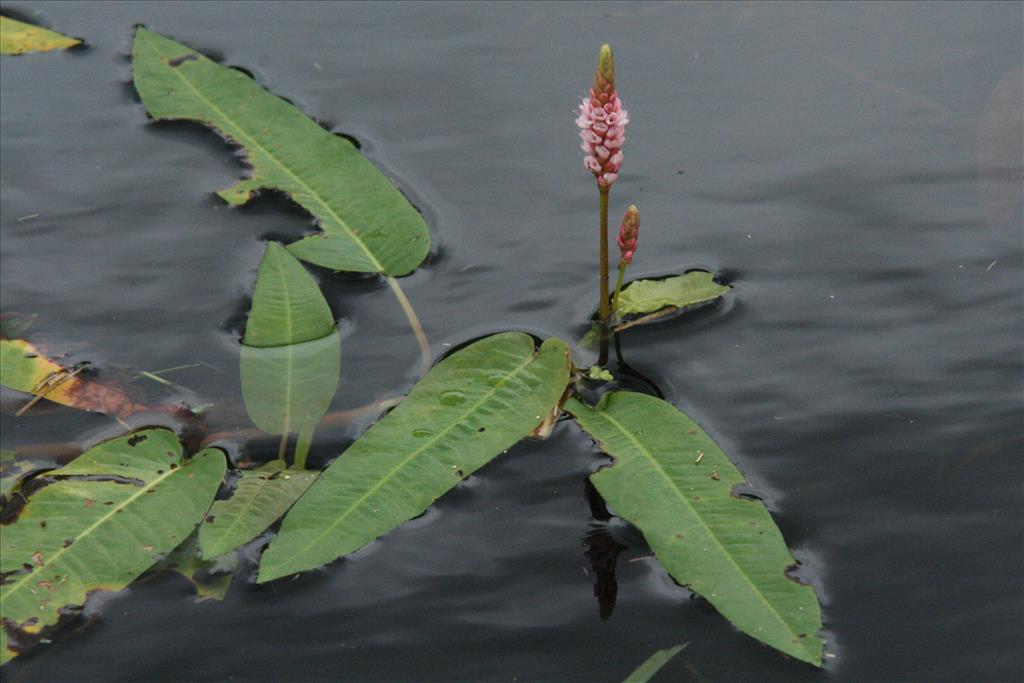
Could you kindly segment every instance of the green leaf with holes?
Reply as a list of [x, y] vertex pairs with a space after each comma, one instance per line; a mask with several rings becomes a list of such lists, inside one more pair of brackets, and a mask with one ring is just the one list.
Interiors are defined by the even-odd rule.
[[640, 529], [659, 561], [677, 581], [707, 599], [724, 616], [744, 632], [793, 657], [820, 667], [823, 645], [816, 633], [822, 628], [819, 604], [812, 588], [787, 576], [787, 569], [796, 563], [763, 503], [735, 495], [733, 488], [745, 480], [714, 441], [694, 422], [669, 403], [653, 397], [630, 392], [610, 392], [593, 408], [571, 398], [564, 407], [614, 460], [614, 464], [591, 475], [592, 483], [617, 514]]
[[270, 242], [260, 264], [240, 356], [240, 371], [244, 403], [251, 419], [259, 428], [270, 434], [301, 433], [308, 436], [329, 407], [339, 382], [341, 343], [332, 314], [315, 281], [298, 260], [279, 244]]
[[424, 512], [436, 499], [531, 432], [558, 403], [568, 383], [570, 363], [567, 346], [559, 339], [547, 339], [537, 351], [532, 337], [522, 333], [503, 333], [477, 341], [440, 362], [412, 389], [407, 398], [345, 451], [294, 506], [260, 562], [260, 583], [322, 565], [358, 549], [406, 521]]
[[0, 572], [6, 575], [0, 590], [0, 614], [4, 622], [1, 661], [6, 661], [16, 655], [9, 638], [29, 641], [45, 627], [56, 624], [62, 611], [82, 606], [93, 591], [120, 591], [181, 543], [204, 517], [225, 473], [225, 456], [218, 450], [206, 449], [187, 462], [183, 460], [181, 446], [172, 432], [164, 429], [149, 429], [103, 443], [45, 476], [51, 483], [33, 492], [14, 522], [3, 527]]
[[620, 322], [615, 326], [617, 331], [642, 323], [658, 319], [680, 310], [716, 299], [727, 293], [731, 287], [715, 283], [712, 273], [697, 270], [681, 275], [660, 279], [643, 279], [631, 281], [621, 291], [616, 313]]
[[264, 89], [245, 73], [218, 64], [186, 46], [141, 27], [136, 30], [133, 48], [134, 84], [149, 114], [157, 120], [184, 119], [202, 122], [242, 149], [251, 168], [251, 176], [218, 194], [231, 205], [243, 205], [260, 189], [274, 189], [286, 194], [315, 217], [322, 231], [292, 244], [289, 248], [298, 258], [335, 270], [373, 272], [396, 276], [410, 273], [425, 259], [429, 248], [429, 234], [423, 218], [401, 193], [350, 141], [325, 130], [295, 107]]
[[306, 470], [286, 468], [280, 460], [275, 460], [256, 469], [242, 472], [231, 497], [215, 502], [200, 527], [199, 540], [203, 557], [214, 558], [236, 549], [255, 538], [286, 512], [316, 479], [317, 474]]

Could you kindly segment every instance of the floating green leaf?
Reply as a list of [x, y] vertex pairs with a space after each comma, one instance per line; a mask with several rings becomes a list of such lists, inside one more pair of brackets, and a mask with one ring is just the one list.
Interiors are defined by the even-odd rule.
[[219, 450], [207, 449], [188, 462], [183, 462], [181, 446], [172, 432], [162, 429], [150, 429], [104, 443], [86, 452], [67, 465], [46, 475], [53, 482], [31, 494], [15, 522], [3, 527], [0, 571], [5, 577], [0, 589], [0, 615], [4, 620], [2, 662], [17, 655], [7, 638], [21, 634], [31, 635], [58, 621], [61, 611], [83, 605], [91, 591], [120, 591], [188, 536], [207, 511], [225, 472], [225, 457]]
[[616, 325], [616, 331], [641, 323], [663, 317], [675, 311], [719, 298], [729, 291], [730, 287], [716, 283], [711, 273], [704, 271], [692, 271], [685, 274], [662, 279], [643, 279], [630, 282], [621, 290], [617, 311], [620, 320], [629, 317], [640, 317]]
[[214, 558], [236, 549], [255, 538], [286, 512], [314, 481], [318, 477], [316, 473], [304, 470], [286, 468], [280, 460], [274, 460], [257, 469], [243, 472], [230, 499], [216, 501], [200, 527], [199, 540], [203, 557]]
[[376, 167], [364, 158], [350, 141], [324, 130], [292, 105], [266, 91], [241, 71], [221, 66], [186, 46], [140, 27], [136, 32], [133, 49], [134, 83], [148, 111], [155, 119], [186, 119], [198, 121], [217, 130], [222, 136], [244, 148], [253, 175], [219, 195], [234, 206], [245, 203], [261, 188], [283, 191], [315, 217], [323, 232], [300, 240], [288, 248], [299, 258], [331, 269], [382, 273], [396, 277], [413, 271], [429, 252], [429, 232], [420, 214]]
[[745, 481], [718, 446], [693, 421], [670, 404], [653, 397], [629, 392], [607, 393], [595, 409], [571, 398], [564, 407], [616, 462], [590, 476], [595, 487], [621, 517], [639, 528], [659, 560], [674, 578], [708, 600], [719, 612], [744, 632], [795, 658], [820, 666], [823, 645], [816, 635], [821, 626], [820, 608], [812, 588], [787, 576], [788, 568], [796, 564], [763, 503], [734, 495], [733, 488]]
[[17, 55], [33, 52], [42, 52], [72, 47], [81, 43], [80, 40], [68, 37], [48, 29], [15, 20], [5, 16], [0, 16], [0, 54]]
[[293, 255], [278, 243], [269, 241], [258, 269], [251, 308], [246, 325], [243, 344], [254, 347], [268, 347], [290, 345], [323, 338], [335, 330], [335, 322], [327, 303], [313, 278]]
[[652, 655], [623, 681], [623, 683], [646, 683], [652, 679], [658, 672], [662, 668], [673, 658], [689, 644], [685, 643], [671, 648], [656, 651]]
[[558, 339], [549, 339], [535, 352], [533, 338], [521, 333], [501, 333], [476, 342], [440, 362], [414, 387], [406, 399], [344, 452], [286, 515], [281, 530], [262, 557], [259, 578], [260, 583], [319, 566], [354, 551], [426, 510], [434, 501], [480, 467], [530, 433], [558, 402], [568, 382], [570, 364], [566, 345]]
[[208, 600], [222, 600], [230, 586], [238, 563], [237, 553], [230, 553], [211, 559], [202, 559], [199, 546], [198, 532], [193, 532], [184, 542], [152, 568], [153, 572], [168, 571], [178, 573], [191, 583], [196, 591], [195, 602], [202, 602]]

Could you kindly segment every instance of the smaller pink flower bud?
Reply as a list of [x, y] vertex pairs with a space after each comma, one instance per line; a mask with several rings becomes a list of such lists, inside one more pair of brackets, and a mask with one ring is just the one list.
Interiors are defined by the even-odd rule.
[[640, 220], [638, 208], [634, 205], [630, 205], [623, 218], [620, 227], [617, 241], [621, 254], [620, 264], [630, 264], [637, 247], [639, 226]]

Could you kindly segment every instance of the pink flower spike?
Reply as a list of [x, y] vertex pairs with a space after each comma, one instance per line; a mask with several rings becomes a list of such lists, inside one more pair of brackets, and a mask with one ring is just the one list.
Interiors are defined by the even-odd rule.
[[581, 101], [575, 123], [581, 129], [580, 136], [583, 142], [581, 148], [587, 156], [584, 163], [585, 168], [594, 174], [600, 189], [607, 190], [617, 179], [623, 158], [621, 150], [625, 139], [625, 128], [629, 121], [628, 112], [624, 110], [616, 90], [614, 61], [611, 49], [608, 45], [602, 45], [593, 86], [588, 95]]
[[621, 255], [620, 264], [630, 264], [637, 248], [639, 227], [640, 222], [639, 211], [635, 205], [630, 205], [625, 214], [621, 223], [617, 240]]

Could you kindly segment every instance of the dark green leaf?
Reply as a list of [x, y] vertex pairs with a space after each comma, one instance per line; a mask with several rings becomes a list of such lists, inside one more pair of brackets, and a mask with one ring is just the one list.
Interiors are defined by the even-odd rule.
[[734, 495], [733, 488], [745, 481], [716, 444], [698, 425], [670, 404], [650, 396], [627, 392], [607, 393], [595, 409], [571, 398], [564, 407], [616, 462], [590, 476], [594, 485], [619, 516], [638, 527], [661, 563], [677, 581], [704, 597], [742, 631], [796, 658], [820, 666], [823, 644], [816, 635], [821, 628], [820, 608], [812, 588], [786, 576], [788, 568], [796, 563], [763, 503]]

